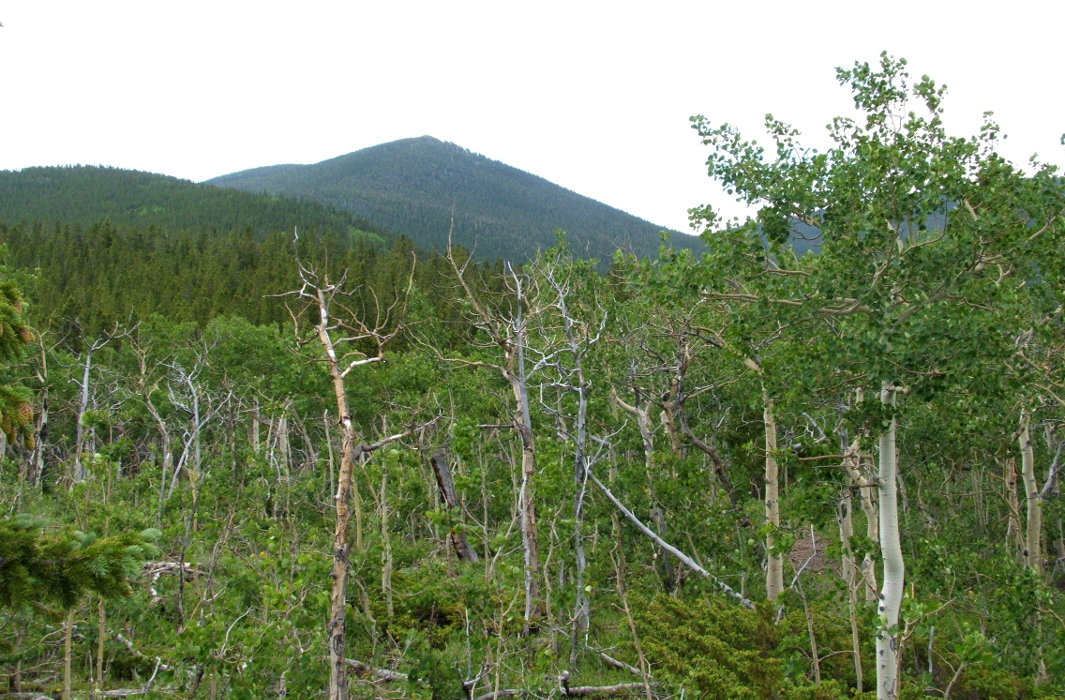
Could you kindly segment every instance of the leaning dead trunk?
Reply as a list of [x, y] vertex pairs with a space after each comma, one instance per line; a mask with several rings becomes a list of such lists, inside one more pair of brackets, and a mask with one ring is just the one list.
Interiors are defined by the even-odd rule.
[[[461, 516], [459, 501], [447, 454], [442, 452], [432, 456], [430, 461], [434, 472], [442, 500], [449, 511], [458, 511]], [[450, 542], [460, 560], [475, 562], [480, 559], [469, 543], [465, 533], [453, 528], [449, 534]]]
[[627, 519], [643, 534], [651, 539], [659, 548], [673, 556], [684, 565], [702, 576], [714, 584], [718, 589], [736, 600], [745, 607], [751, 610], [755, 609], [754, 604], [739, 592], [706, 570], [691, 557], [667, 542], [644, 523], [614, 495], [612, 491], [599, 480], [590, 470], [586, 475], [614, 505], [621, 514]]
[[880, 541], [883, 566], [883, 579], [878, 610], [879, 624], [876, 639], [877, 700], [895, 700], [899, 694], [899, 647], [900, 639], [898, 624], [904, 585], [905, 567], [901, 547], [897, 502], [896, 422], [894, 411], [897, 388], [884, 381], [880, 394], [881, 404], [890, 415], [882, 430], [879, 441], [879, 471], [878, 476]]

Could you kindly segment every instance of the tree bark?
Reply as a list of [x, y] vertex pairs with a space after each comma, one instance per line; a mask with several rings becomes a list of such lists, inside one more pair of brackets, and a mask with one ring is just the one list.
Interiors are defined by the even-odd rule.
[[904, 588], [905, 566], [902, 553], [898, 514], [897, 490], [896, 422], [894, 411], [897, 388], [889, 382], [883, 382], [880, 394], [881, 405], [891, 415], [883, 427], [879, 440], [879, 465], [878, 482], [879, 520], [883, 566], [883, 581], [879, 603], [879, 627], [876, 638], [877, 690], [878, 700], [895, 700], [899, 695], [899, 649], [900, 639], [898, 624]]
[[521, 279], [511, 271], [514, 280], [517, 303], [517, 313], [513, 325], [513, 338], [508, 338], [505, 345], [506, 363], [503, 373], [510, 383], [515, 400], [516, 409], [513, 421], [520, 438], [522, 447], [522, 468], [519, 492], [519, 507], [524, 556], [525, 620], [525, 634], [530, 633], [543, 613], [540, 589], [540, 561], [535, 496], [536, 454], [534, 433], [528, 391], [528, 382], [525, 363], [525, 322], [523, 316], [524, 297]]
[[[847, 587], [848, 601], [848, 614], [850, 623], [853, 660], [856, 677], [856, 687], [859, 693], [863, 692], [863, 673], [861, 661], [860, 640], [857, 609], [858, 568], [851, 544], [854, 535], [853, 518], [853, 486], [845, 485], [842, 490], [842, 495], [838, 515], [838, 522], [840, 534], [842, 556], [841, 561], [842, 575]], [[843, 459], [850, 459], [851, 455], [847, 454]]]
[[318, 289], [320, 323], [317, 330], [319, 338], [328, 356], [331, 376], [341, 426], [342, 446], [337, 491], [334, 498], [336, 515], [333, 542], [332, 586], [330, 612], [327, 628], [330, 665], [329, 700], [348, 700], [349, 689], [345, 658], [346, 644], [345, 632], [347, 579], [351, 544], [349, 540], [350, 504], [355, 465], [357, 460], [357, 436], [349, 408], [344, 381], [328, 330], [329, 326], [328, 310], [324, 296]]
[[[874, 478], [862, 469], [862, 454], [856, 438], [846, 453], [843, 465], [859, 495], [859, 502], [866, 520], [866, 535], [873, 546], [879, 547], [880, 541], [879, 517], [876, 501], [872, 498], [871, 488]], [[871, 554], [866, 552], [861, 563], [861, 569], [866, 602], [876, 601], [878, 594], [877, 579], [875, 563]]]
[[1021, 412], [1020, 423], [1020, 430], [1018, 439], [1021, 456], [1021, 477], [1024, 485], [1027, 510], [1024, 543], [1022, 553], [1023, 562], [1025, 567], [1033, 570], [1040, 578], [1043, 574], [1042, 539], [1043, 501], [1035, 471], [1034, 451], [1031, 438], [1030, 425], [1031, 418], [1028, 410], [1024, 408]]
[[777, 426], [774, 413], [774, 403], [762, 385], [764, 410], [763, 415], [765, 438], [765, 516], [767, 528], [766, 543], [767, 568], [766, 573], [766, 594], [769, 601], [775, 603], [784, 590], [783, 577], [783, 555], [777, 548], [777, 533], [780, 527], [779, 484], [779, 470], [776, 458], [777, 450]]
[[1006, 546], [1014, 552], [1018, 563], [1023, 565], [1024, 561], [1023, 553], [1024, 549], [1024, 529], [1021, 524], [1020, 507], [1018, 496], [1018, 475], [1016, 469], [1015, 458], [1010, 457], [1000, 460], [1003, 471], [1003, 479], [1005, 487], [1005, 498], [1008, 510], [1007, 517]]
[[[457, 510], [461, 516], [461, 511], [452, 473], [449, 465], [448, 454], [441, 452], [432, 456], [430, 462], [433, 469], [443, 502], [448, 510]], [[457, 531], [453, 528], [449, 533], [451, 544], [460, 560], [475, 562], [479, 560], [477, 553], [471, 546], [464, 532]]]
[[85, 449], [86, 435], [84, 420], [89, 405], [90, 395], [90, 376], [92, 364], [92, 353], [95, 348], [95, 343], [86, 353], [83, 365], [82, 380], [78, 385], [80, 389], [80, 395], [76, 423], [75, 452], [75, 459], [73, 467], [73, 482], [78, 483], [83, 482], [87, 475], [87, 471], [85, 467], [83, 453]]
[[72, 607], [68, 612], [65, 624], [64, 634], [63, 657], [63, 677], [62, 696], [63, 700], [70, 700], [71, 696], [72, 676], [72, 640], [74, 623], [75, 607]]

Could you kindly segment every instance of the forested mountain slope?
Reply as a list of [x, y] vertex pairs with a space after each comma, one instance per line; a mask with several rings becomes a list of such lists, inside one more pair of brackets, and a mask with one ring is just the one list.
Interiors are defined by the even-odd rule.
[[180, 231], [226, 232], [234, 230], [248, 230], [258, 235], [286, 230], [290, 235], [296, 227], [306, 232], [331, 230], [340, 233], [354, 233], [370, 242], [379, 242], [394, 237], [381, 227], [341, 210], [311, 200], [221, 189], [164, 175], [104, 167], [70, 166], [28, 168], [18, 171], [0, 171], [0, 221], [8, 224], [38, 222], [89, 226], [106, 219], [119, 226], [175, 232]]
[[[454, 239], [483, 259], [501, 258], [523, 260], [554, 244], [556, 228], [566, 231], [575, 254], [609, 260], [617, 248], [645, 257], [657, 256], [662, 228], [553, 184], [544, 179], [428, 136], [378, 145], [312, 165], [278, 165], [229, 174], [207, 181], [211, 184], [254, 192], [266, 192], [311, 198], [349, 211], [410, 237], [419, 245], [444, 249], [454, 211]], [[667, 238], [674, 247], [703, 248], [698, 238], [670, 231]]]

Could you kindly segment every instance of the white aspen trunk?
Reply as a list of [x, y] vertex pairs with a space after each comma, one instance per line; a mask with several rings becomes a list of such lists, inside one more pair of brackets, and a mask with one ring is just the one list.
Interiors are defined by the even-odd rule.
[[767, 566], [766, 571], [766, 593], [768, 601], [775, 603], [784, 590], [783, 577], [783, 556], [777, 548], [777, 532], [780, 526], [779, 485], [779, 467], [776, 459], [777, 449], [777, 425], [775, 420], [773, 400], [768, 396], [763, 384], [763, 399], [764, 409], [763, 416], [765, 436], [765, 517], [768, 530], [766, 537]]
[[[879, 624], [876, 640], [877, 700], [895, 700], [899, 695], [899, 617], [904, 588], [905, 566], [902, 554], [898, 515], [896, 433], [897, 424], [893, 414], [882, 430], [879, 441], [879, 471], [878, 475], [880, 543], [883, 563], [883, 581], [878, 608]], [[893, 413], [897, 389], [889, 382], [884, 382], [880, 394], [880, 400], [885, 409]]]
[[283, 411], [278, 420], [278, 431], [277, 442], [279, 458], [278, 456], [282, 476], [287, 477], [291, 469], [291, 441], [288, 417], [284, 411], [287, 410], [287, 405], [281, 410]]
[[36, 377], [40, 384], [37, 394], [40, 402], [40, 408], [37, 413], [31, 453], [27, 465], [27, 481], [31, 486], [36, 488], [41, 486], [45, 467], [44, 454], [44, 445], [47, 438], [49, 417], [48, 410], [49, 403], [47, 357], [43, 342], [40, 342], [40, 366], [36, 371]]
[[1023, 553], [1024, 549], [1024, 529], [1021, 524], [1020, 509], [1018, 494], [1018, 477], [1015, 460], [1012, 456], [1001, 461], [1005, 493], [1005, 498], [1008, 509], [1007, 518], [1006, 543], [1009, 548], [1014, 551], [1019, 564], [1023, 565], [1024, 561]]
[[[1025, 490], [1027, 508], [1025, 532], [1022, 556], [1024, 566], [1034, 572], [1041, 580], [1043, 575], [1043, 545], [1042, 541], [1043, 499], [1035, 473], [1035, 461], [1030, 429], [1031, 415], [1027, 409], [1022, 409], [1020, 419], [1020, 427], [1018, 439], [1022, 462], [1021, 475]], [[1036, 677], [1036, 683], [1045, 683], [1048, 679], [1042, 646], [1037, 646], [1037, 655], [1038, 661]], [[1037, 611], [1033, 617], [1032, 622], [1041, 637], [1041, 616]]]
[[1027, 510], [1024, 543], [1022, 553], [1024, 566], [1035, 571], [1041, 578], [1043, 571], [1042, 542], [1042, 498], [1035, 472], [1034, 452], [1030, 430], [1031, 417], [1028, 410], [1024, 409], [1021, 413], [1020, 421], [1019, 444], [1022, 465], [1021, 476], [1024, 486]]
[[[874, 546], [879, 547], [880, 543], [879, 517], [876, 503], [873, 499], [869, 485], [873, 478], [861, 469], [862, 457], [858, 441], [855, 440], [848, 451], [848, 459], [844, 459], [843, 464], [853, 483], [858, 490], [860, 504], [866, 520], [866, 536]], [[863, 557], [861, 567], [865, 602], [875, 602], [878, 594], [876, 568], [872, 555], [867, 552]]]
[[41, 407], [38, 413], [34, 436], [34, 445], [29, 459], [28, 472], [28, 481], [34, 487], [41, 487], [45, 468], [44, 451], [45, 442], [47, 438], [49, 417], [48, 410], [48, 399], [47, 388], [41, 390]]
[[[587, 560], [584, 543], [584, 503], [587, 491], [589, 457], [587, 453], [588, 433], [588, 401], [589, 385], [584, 375], [583, 357], [589, 346], [596, 341], [586, 337], [582, 339], [567, 308], [566, 295], [563, 288], [555, 283], [552, 276], [551, 281], [559, 295], [556, 305], [562, 316], [568, 346], [573, 362], [570, 390], [577, 394], [578, 403], [575, 424], [574, 476], [575, 480], [574, 514], [575, 602], [571, 635], [570, 663], [574, 668], [578, 661], [579, 651], [590, 624], [590, 600], [585, 588], [585, 575]], [[647, 453], [647, 436], [643, 445]]]
[[[838, 517], [842, 554], [841, 559], [842, 575], [847, 587], [848, 597], [848, 610], [851, 632], [853, 661], [856, 677], [856, 688], [860, 694], [864, 689], [857, 608], [858, 570], [856, 560], [851, 545], [851, 541], [854, 535], [853, 518], [853, 484], [843, 486]], [[848, 453], [844, 459], [851, 459], [852, 455]]]
[[616, 405], [636, 418], [642, 444], [645, 466], [645, 470], [650, 474], [653, 470], [654, 441], [652, 420], [650, 414], [652, 403], [646, 402], [641, 408], [638, 393], [634, 403], [630, 405], [622, 399], [612, 387], [610, 393]]
[[669, 439], [671, 449], [674, 455], [679, 457], [683, 456], [683, 446], [678, 429], [675, 413], [675, 395], [672, 388], [662, 405], [662, 410], [660, 418], [661, 423]]
[[513, 325], [514, 338], [507, 349], [507, 364], [506, 373], [514, 395], [516, 405], [515, 426], [522, 442], [522, 469], [519, 496], [519, 506], [524, 555], [525, 606], [524, 610], [525, 632], [529, 633], [543, 614], [540, 589], [540, 560], [535, 501], [535, 487], [536, 462], [534, 432], [529, 399], [525, 362], [525, 322], [523, 318], [523, 306], [525, 302], [520, 278], [511, 271], [514, 279], [517, 304], [517, 313]]
[[535, 502], [534, 481], [536, 469], [534, 437], [526, 387], [522, 379], [515, 377], [511, 384], [519, 407], [516, 418], [516, 427], [522, 443], [522, 462], [518, 502], [524, 554], [524, 577], [525, 599], [524, 617], [526, 624], [526, 632], [530, 630], [534, 623], [542, 614], [540, 603], [540, 569], [539, 542]]
[[104, 658], [106, 635], [106, 612], [104, 600], [102, 597], [97, 600], [98, 611], [98, 627], [97, 632], [98, 636], [97, 643], [95, 673], [95, 687], [98, 691], [103, 689]]
[[333, 494], [335, 486], [335, 458], [330, 427], [331, 423], [328, 410], [323, 412], [323, 418], [324, 434], [327, 451], [327, 494]]
[[86, 448], [85, 445], [86, 437], [84, 425], [84, 416], [88, 409], [90, 393], [90, 387], [89, 383], [92, 363], [92, 350], [86, 352], [83, 368], [78, 412], [76, 421], [75, 459], [73, 473], [73, 482], [79, 483], [85, 480], [87, 473], [83, 460], [83, 453]]
[[250, 428], [250, 437], [253, 451], [256, 455], [261, 453], [261, 417], [258, 399], [255, 399]]
[[72, 637], [73, 633], [75, 608], [73, 606], [68, 613], [66, 620], [64, 632], [64, 638], [63, 677], [62, 696], [63, 700], [71, 700], [72, 670]]
[[389, 508], [387, 498], [387, 466], [382, 466], [379, 507], [379, 517], [383, 547], [382, 556], [381, 584], [386, 602], [387, 619], [390, 625], [394, 618], [394, 607], [392, 577], [394, 564], [393, 553], [391, 545], [389, 523]]
[[196, 484], [198, 484], [202, 466], [202, 456], [200, 436], [201, 419], [199, 393], [195, 385], [191, 376], [186, 376], [186, 383], [189, 388], [192, 404], [192, 419], [193, 423], [192, 444], [192, 461], [190, 470], [190, 474]]
[[587, 561], [584, 543], [583, 515], [587, 484], [588, 465], [586, 452], [587, 442], [587, 391], [579, 356], [575, 347], [573, 347], [578, 377], [578, 402], [575, 465], [574, 525], [575, 587], [576, 596], [571, 639], [571, 665], [576, 666], [581, 641], [589, 628], [590, 620], [590, 600], [585, 589], [585, 571], [587, 567]]
[[349, 533], [350, 511], [349, 507], [356, 456], [356, 437], [353, 423], [349, 412], [342, 378], [335, 374], [334, 383], [341, 420], [343, 443], [337, 490], [335, 497], [336, 520], [334, 529], [331, 604], [327, 628], [330, 664], [329, 700], [348, 700], [348, 679], [345, 661], [346, 644], [345, 631], [346, 609], [346, 591], [350, 551]]

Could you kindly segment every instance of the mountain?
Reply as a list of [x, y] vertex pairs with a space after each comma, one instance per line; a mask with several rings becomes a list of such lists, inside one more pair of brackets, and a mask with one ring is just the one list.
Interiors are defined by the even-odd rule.
[[[239, 172], [208, 180], [208, 184], [247, 191], [305, 197], [342, 209], [408, 236], [421, 246], [444, 249], [454, 214], [454, 241], [474, 250], [477, 257], [523, 260], [556, 243], [556, 229], [564, 230], [574, 253], [608, 260], [618, 248], [644, 256], [657, 256], [662, 228], [520, 170], [431, 137], [425, 136], [383, 144], [311, 165], [277, 165]], [[668, 231], [667, 238], [676, 247], [701, 249], [703, 244], [698, 238]]]
[[272, 232], [300, 230], [355, 234], [369, 242], [380, 242], [395, 236], [371, 222], [359, 219], [350, 213], [312, 200], [223, 189], [163, 175], [105, 167], [71, 166], [67, 167], [37, 167], [14, 171], [0, 171], [0, 222], [12, 224], [22, 222], [61, 223], [90, 226], [106, 219], [115, 225], [176, 231], [228, 232], [250, 230], [259, 235]]

